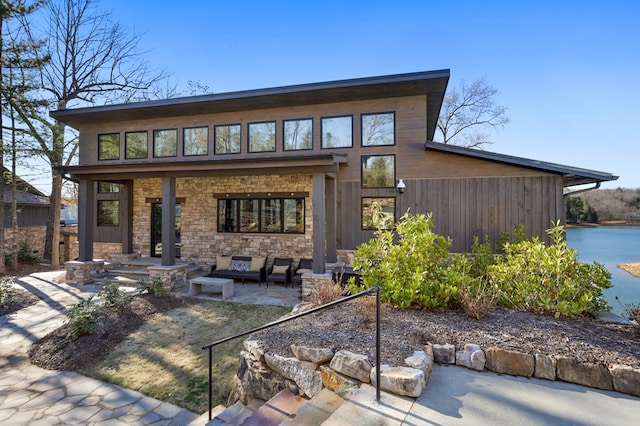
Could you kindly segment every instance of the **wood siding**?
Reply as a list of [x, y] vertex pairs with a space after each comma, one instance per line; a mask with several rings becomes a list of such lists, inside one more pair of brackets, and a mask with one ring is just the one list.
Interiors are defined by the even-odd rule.
[[[524, 224], [528, 237], [537, 236], [548, 242], [549, 240], [545, 230], [550, 228], [553, 222], [559, 220], [564, 223], [564, 201], [562, 191], [562, 180], [561, 176], [539, 176], [477, 177], [430, 179], [411, 179], [405, 181], [407, 187], [404, 194], [382, 193], [368, 196], [396, 196], [396, 217], [398, 218], [409, 209], [412, 214], [432, 213], [435, 224], [435, 233], [453, 238], [452, 252], [470, 251], [474, 237], [487, 235], [494, 242], [501, 233], [512, 231], [517, 225]], [[361, 223], [360, 202], [363, 193], [358, 182], [342, 182], [340, 186], [339, 194], [338, 249], [351, 249], [373, 237], [373, 232], [361, 230], [361, 226], [352, 226]]]

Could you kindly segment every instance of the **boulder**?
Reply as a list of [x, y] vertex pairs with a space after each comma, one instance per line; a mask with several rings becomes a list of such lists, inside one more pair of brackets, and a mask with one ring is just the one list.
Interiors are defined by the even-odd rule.
[[308, 361], [317, 364], [321, 364], [325, 363], [329, 361], [333, 358], [334, 354], [333, 348], [312, 348], [304, 346], [295, 345], [291, 345], [291, 349], [293, 353], [296, 358], [302, 361]]
[[[426, 385], [424, 373], [421, 369], [406, 367], [394, 367], [387, 365], [380, 365], [380, 389], [398, 395], [414, 397], [419, 397]], [[376, 371], [372, 368], [371, 375], [371, 381], [374, 386], [376, 385]]]
[[244, 350], [248, 352], [257, 360], [264, 363], [264, 345], [261, 341], [257, 340], [245, 340], [243, 343]]
[[455, 353], [455, 346], [450, 344], [446, 344], [442, 345], [438, 344], [430, 345], [432, 353], [434, 358], [434, 362], [441, 364], [455, 364], [456, 360]]
[[534, 374], [535, 366], [535, 359], [533, 355], [511, 350], [507, 350], [496, 347], [491, 347], [486, 350], [486, 368], [497, 373], [518, 376], [530, 377]]
[[323, 389], [321, 373], [317, 369], [317, 365], [311, 362], [298, 360], [297, 358], [288, 358], [266, 352], [264, 356], [267, 366], [282, 376], [295, 382], [301, 391], [310, 398], [314, 397], [318, 393]]
[[612, 377], [614, 389], [619, 392], [640, 397], [640, 369], [633, 368], [628, 366], [620, 365], [613, 365], [609, 367]]
[[542, 379], [552, 380], [556, 380], [556, 372], [557, 362], [555, 357], [551, 355], [541, 354], [535, 354], [535, 364], [534, 377]]
[[359, 382], [351, 378], [337, 372], [328, 366], [322, 365], [320, 367], [320, 371], [323, 385], [327, 388], [335, 393], [345, 400], [350, 398], [359, 388]]
[[329, 366], [336, 371], [347, 376], [355, 379], [361, 382], [368, 383], [370, 379], [369, 377], [372, 366], [366, 355], [356, 354], [346, 350], [339, 350], [334, 356]]
[[424, 351], [414, 351], [413, 355], [405, 359], [405, 364], [409, 367], [418, 369], [424, 372], [425, 380], [425, 384], [428, 383], [429, 379], [433, 366], [433, 357], [432, 353], [427, 353]]
[[274, 396], [284, 388], [285, 377], [265, 367], [265, 365], [257, 360], [248, 351], [241, 351], [240, 358], [240, 365], [237, 374], [238, 379], [235, 384], [233, 392], [242, 403], [246, 405], [252, 399], [268, 400]]
[[612, 376], [608, 369], [599, 364], [592, 364], [582, 363], [572, 358], [561, 356], [557, 358], [557, 378], [560, 380], [585, 386], [605, 390], [613, 390], [613, 383]]
[[475, 344], [465, 344], [464, 350], [456, 352], [456, 365], [462, 366], [479, 371], [484, 370], [485, 366], [485, 355], [480, 346]]

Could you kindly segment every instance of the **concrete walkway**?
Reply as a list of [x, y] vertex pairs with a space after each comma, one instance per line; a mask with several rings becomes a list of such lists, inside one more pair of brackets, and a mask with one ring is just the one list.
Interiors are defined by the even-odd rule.
[[30, 364], [27, 353], [32, 343], [60, 326], [65, 320], [64, 309], [90, 294], [92, 287], [88, 286], [83, 290], [63, 284], [56, 283], [62, 272], [33, 274], [18, 280], [15, 285], [42, 297], [37, 304], [0, 319], [0, 425], [186, 425], [196, 420], [198, 415], [171, 404], [153, 399], [136, 392], [69, 372], [48, 371]]

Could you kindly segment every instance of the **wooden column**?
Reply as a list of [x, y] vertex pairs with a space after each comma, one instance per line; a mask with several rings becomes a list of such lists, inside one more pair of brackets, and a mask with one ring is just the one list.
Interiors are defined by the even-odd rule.
[[175, 196], [175, 177], [163, 177], [162, 184], [162, 266], [170, 266], [175, 264], [176, 249], [175, 220], [176, 201]]
[[94, 225], [95, 209], [95, 194], [94, 181], [90, 180], [80, 179], [78, 186], [78, 230], [79, 252], [79, 261], [93, 261], [93, 256]]
[[122, 254], [131, 254], [133, 251], [133, 239], [132, 235], [133, 219], [133, 182], [130, 180], [120, 186], [120, 204], [122, 207], [120, 212], [120, 216], [122, 249]]
[[336, 229], [337, 221], [337, 185], [335, 177], [326, 176], [326, 180], [325, 197], [326, 203], [325, 207], [326, 211], [325, 215], [326, 227], [326, 258], [327, 262], [337, 262], [337, 233]]
[[325, 243], [326, 239], [325, 232], [325, 177], [324, 173], [314, 173], [312, 178], [313, 184], [312, 194], [313, 214], [313, 224], [312, 228], [313, 234], [313, 273], [325, 273]]

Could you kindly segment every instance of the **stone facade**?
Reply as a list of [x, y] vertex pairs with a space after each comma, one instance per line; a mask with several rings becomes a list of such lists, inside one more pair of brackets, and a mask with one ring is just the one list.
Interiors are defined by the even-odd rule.
[[[208, 177], [176, 178], [176, 197], [186, 200], [181, 204], [182, 225], [181, 230], [181, 258], [192, 260], [201, 264], [211, 264], [217, 255], [226, 255], [239, 254], [268, 256], [271, 260], [275, 257], [291, 257], [296, 259], [312, 257], [312, 227], [313, 223], [312, 204], [312, 175], [286, 175], [276, 176], [258, 175], [260, 176]], [[279, 191], [308, 192], [309, 196], [305, 200], [305, 234], [280, 234], [218, 233], [216, 228], [217, 222], [217, 201], [212, 194], [227, 192], [245, 192], [255, 193]], [[133, 194], [133, 249], [144, 256], [150, 254], [151, 234], [151, 204], [146, 200], [151, 199], [161, 200], [162, 195], [162, 179], [139, 179], [134, 181]]]
[[44, 253], [46, 230], [46, 226], [29, 226], [27, 227], [20, 227], [15, 237], [14, 236], [14, 232], [13, 228], [8, 228], [4, 229], [5, 246], [7, 249], [11, 247], [15, 238], [15, 239], [19, 247], [22, 243], [26, 243], [31, 248], [41, 255]]

